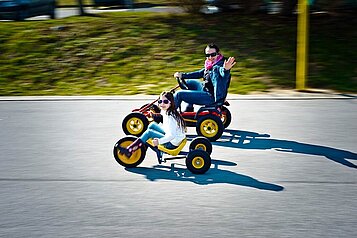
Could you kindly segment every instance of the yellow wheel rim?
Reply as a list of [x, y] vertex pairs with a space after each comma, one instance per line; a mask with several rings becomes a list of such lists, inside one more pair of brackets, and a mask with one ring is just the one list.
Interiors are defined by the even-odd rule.
[[194, 149], [198, 149], [202, 150], [207, 151], [207, 147], [203, 144], [197, 144], [194, 148]]
[[203, 168], [204, 164], [204, 159], [202, 157], [198, 156], [196, 157], [194, 157], [192, 161], [192, 164], [195, 169], [199, 169]]
[[[141, 149], [139, 149], [132, 153], [133, 154], [129, 157], [128, 157], [124, 154], [119, 153], [119, 150], [117, 150], [117, 154], [119, 159], [124, 163], [130, 165], [128, 164], [133, 164], [137, 162], [141, 157]], [[131, 144], [133, 142], [131, 141], [126, 141], [122, 143], [121, 142], [120, 146], [125, 148]]]
[[203, 136], [209, 138], [215, 136], [218, 132], [218, 125], [215, 120], [208, 119], [201, 123], [200, 128], [200, 130]]
[[128, 131], [131, 135], [136, 135], [140, 134], [143, 130], [144, 128], [144, 124], [142, 120], [136, 117], [133, 117], [129, 119], [131, 120], [127, 120], [126, 127]]

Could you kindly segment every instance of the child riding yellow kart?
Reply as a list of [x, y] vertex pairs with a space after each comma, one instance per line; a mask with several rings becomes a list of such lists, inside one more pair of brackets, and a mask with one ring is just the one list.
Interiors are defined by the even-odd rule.
[[[159, 163], [166, 162], [166, 160], [170, 160], [174, 159], [185, 158], [186, 168], [187, 166], [188, 170], [194, 174], [203, 174], [208, 171], [211, 165], [211, 159], [210, 155], [212, 152], [212, 144], [207, 138], [203, 137], [198, 137], [193, 140], [190, 144], [188, 152], [182, 151], [187, 142], [186, 138], [181, 142], [177, 148], [173, 149], [169, 149], [162, 145], [158, 145], [156, 148], [153, 144], [152, 139], [150, 139], [144, 144], [132, 153], [129, 158], [125, 153], [120, 153], [119, 147], [126, 147], [133, 143], [137, 138], [132, 136], [126, 136], [118, 141], [114, 146], [113, 152], [115, 160], [121, 165], [125, 167], [130, 168], [136, 167], [141, 164], [144, 159], [146, 155], [147, 148], [149, 147], [156, 152], [157, 158]], [[163, 159], [163, 154], [167, 154], [173, 156], [173, 157]]]

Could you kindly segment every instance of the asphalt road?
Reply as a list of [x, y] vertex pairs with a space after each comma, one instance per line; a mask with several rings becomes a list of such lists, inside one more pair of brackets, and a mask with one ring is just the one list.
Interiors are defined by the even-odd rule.
[[[125, 169], [115, 162], [111, 151], [115, 142], [124, 135], [120, 124], [129, 111], [150, 101], [130, 97], [122, 100], [82, 100], [78, 99], [30, 101], [0, 101], [0, 237], [153, 237], [255, 237], [300, 237], [349, 238], [357, 236], [357, 103], [356, 98], [346, 99], [279, 100], [269, 99], [232, 99], [230, 108], [233, 117], [232, 124], [219, 141], [214, 143], [212, 157], [212, 168], [204, 175], [193, 175], [187, 171], [183, 160], [173, 160], [159, 166], [151, 150], [139, 168]], [[195, 136], [194, 128], [189, 128], [189, 136]]]

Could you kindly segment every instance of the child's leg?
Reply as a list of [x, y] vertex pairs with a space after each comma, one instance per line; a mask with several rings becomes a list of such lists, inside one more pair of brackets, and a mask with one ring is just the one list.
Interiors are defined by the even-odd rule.
[[162, 138], [165, 134], [162, 128], [155, 122], [154, 122], [149, 125], [147, 130], [141, 135], [140, 139], [145, 142], [150, 138]]
[[140, 147], [150, 138], [159, 138], [163, 137], [165, 133], [157, 123], [154, 122], [150, 124], [147, 130], [143, 133], [141, 137], [136, 139], [136, 140], [127, 147], [125, 148], [119, 146], [118, 148], [120, 151], [120, 153], [126, 154], [127, 157], [130, 157], [132, 153], [138, 149]]
[[[149, 138], [162, 138], [165, 134], [163, 130], [161, 128], [157, 123], [151, 123], [146, 131], [143, 133], [141, 137], [140, 137], [142, 141], [146, 142]], [[160, 151], [158, 150], [154, 150], [156, 151], [159, 164], [160, 164], [163, 162], [162, 157], [162, 155]]]
[[163, 134], [165, 134], [164, 130], [162, 128], [158, 123], [154, 122], [150, 124], [149, 123], [148, 129], [152, 129], [159, 132]]
[[140, 138], [141, 140], [145, 142], [150, 138], [161, 138], [165, 135], [164, 134], [152, 129], [147, 129], [142, 135]]

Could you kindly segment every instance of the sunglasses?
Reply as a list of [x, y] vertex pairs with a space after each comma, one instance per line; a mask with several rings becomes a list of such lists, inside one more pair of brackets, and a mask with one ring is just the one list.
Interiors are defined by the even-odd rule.
[[164, 103], [165, 104], [169, 104], [170, 102], [171, 101], [164, 99], [166, 100], [158, 100], [158, 104]]
[[215, 53], [206, 54], [204, 55], [208, 58], [209, 57], [213, 57], [217, 56], [217, 52], [213, 52]]

